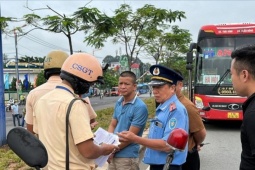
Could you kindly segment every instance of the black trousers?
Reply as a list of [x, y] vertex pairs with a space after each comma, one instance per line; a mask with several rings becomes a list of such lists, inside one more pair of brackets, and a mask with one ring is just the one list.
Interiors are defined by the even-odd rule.
[[185, 163], [183, 164], [182, 169], [183, 170], [200, 170], [200, 159], [199, 154], [197, 150], [193, 151], [192, 153], [188, 152], [187, 158]]
[[[164, 165], [150, 165], [150, 170], [163, 170]], [[169, 170], [182, 170], [182, 166], [180, 165], [170, 165]]]

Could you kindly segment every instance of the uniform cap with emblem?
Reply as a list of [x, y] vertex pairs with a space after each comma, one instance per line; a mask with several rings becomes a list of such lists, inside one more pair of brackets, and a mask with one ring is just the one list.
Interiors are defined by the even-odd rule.
[[176, 84], [177, 82], [178, 81], [183, 80], [183, 77], [177, 73], [173, 70], [164, 66], [160, 65], [152, 65], [150, 68], [150, 72], [152, 75], [151, 80], [152, 81], [148, 83], [148, 85], [153, 86], [160, 86], [168, 83], [172, 84]]

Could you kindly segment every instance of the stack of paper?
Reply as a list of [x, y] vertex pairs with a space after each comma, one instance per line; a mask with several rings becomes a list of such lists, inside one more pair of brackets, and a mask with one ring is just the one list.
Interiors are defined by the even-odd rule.
[[[118, 136], [105, 130], [100, 127], [99, 127], [95, 133], [94, 142], [95, 144], [99, 145], [103, 143], [116, 145], [117, 147], [120, 144]], [[100, 167], [101, 167], [105, 164], [108, 159], [110, 155], [106, 155], [108, 156], [101, 156], [95, 160], [95, 163]]]

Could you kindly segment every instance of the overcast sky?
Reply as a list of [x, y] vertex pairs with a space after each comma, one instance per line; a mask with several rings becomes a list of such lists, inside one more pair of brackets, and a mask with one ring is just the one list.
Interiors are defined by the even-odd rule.
[[[167, 9], [185, 11], [187, 19], [173, 24], [178, 25], [182, 28], [191, 31], [193, 41], [195, 41], [199, 30], [202, 25], [209, 24], [230, 23], [251, 22], [255, 22], [255, 1], [238, 1], [220, 0], [216, 1], [206, 0], [202, 1], [192, 0], [165, 1], [161, 0], [119, 0], [115, 1], [111, 0], [106, 0], [102, 1], [98, 0], [93, 0], [87, 7], [96, 7], [102, 12], [104, 12], [108, 15], [112, 15], [114, 10], [124, 3], [130, 4], [135, 9], [143, 6], [146, 4], [151, 4], [158, 8], [163, 8]], [[18, 38], [18, 57], [26, 55], [31, 56], [44, 56], [53, 49], [63, 49], [69, 52], [69, 47], [67, 38], [62, 34], [54, 34], [41, 30], [30, 32], [28, 36]], [[25, 8], [26, 4], [33, 9], [46, 7], [48, 5], [61, 14], [70, 15], [80, 7], [81, 7], [90, 1], [81, 0], [77, 1], [73, 0], [60, 0], [56, 1], [50, 0], [30, 0], [26, 1], [22, 0], [0, 0], [1, 6], [1, 14], [5, 17], [13, 17], [20, 18], [24, 15], [32, 12]], [[111, 55], [115, 56], [117, 50], [121, 49], [123, 55], [125, 49], [119, 45], [113, 45], [110, 41], [100, 50], [94, 51], [94, 55], [101, 61], [107, 55]], [[92, 54], [94, 48], [87, 46], [83, 41], [85, 36], [82, 32], [75, 34], [72, 38], [74, 51], [78, 51], [80, 50]], [[15, 55], [15, 42], [14, 37], [7, 37], [3, 34], [2, 38], [3, 42], [3, 53], [7, 54], [9, 58], [14, 57]], [[154, 61], [153, 57], [143, 55], [138, 57], [144, 62], [148, 62], [153, 63]], [[22, 23], [16, 23], [9, 26], [10, 30], [16, 27], [22, 26]], [[41, 16], [52, 15], [49, 11], [44, 10]], [[29, 28], [24, 28], [24, 31], [29, 30]], [[40, 11], [36, 11], [37, 15]]]

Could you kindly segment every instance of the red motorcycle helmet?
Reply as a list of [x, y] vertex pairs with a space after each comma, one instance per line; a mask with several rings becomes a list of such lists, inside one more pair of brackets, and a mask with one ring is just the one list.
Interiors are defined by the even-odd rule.
[[188, 134], [185, 130], [180, 128], [177, 128], [173, 130], [170, 134], [167, 140], [167, 143], [172, 147], [173, 147], [174, 150], [181, 150], [181, 151], [185, 149], [188, 139]]

